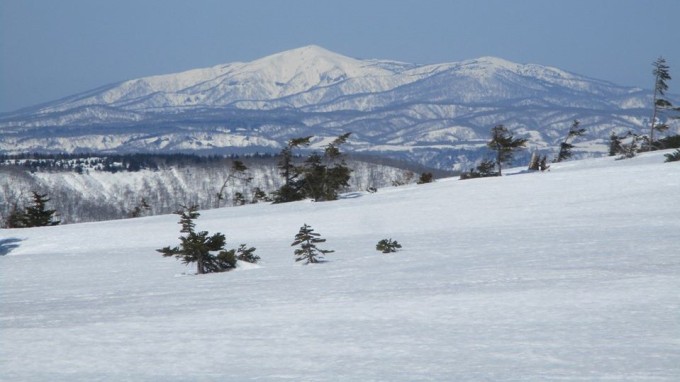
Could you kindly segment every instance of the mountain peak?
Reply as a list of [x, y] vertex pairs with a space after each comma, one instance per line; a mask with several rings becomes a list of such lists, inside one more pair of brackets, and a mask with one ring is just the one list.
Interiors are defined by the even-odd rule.
[[331, 51], [316, 45], [308, 45], [301, 47], [277, 53], [252, 61], [249, 65], [257, 66], [266, 65], [285, 66], [289, 68], [298, 67], [309, 69], [311, 65], [323, 65], [324, 69], [330, 66], [344, 67], [349, 66], [361, 66], [362, 61], [345, 56]]
[[299, 55], [310, 56], [342, 56], [342, 55], [324, 48], [320, 46], [313, 44], [302, 46], [303, 47], [296, 48], [278, 53], [279, 54]]
[[465, 60], [460, 62], [461, 66], [468, 67], [473, 67], [481, 69], [485, 71], [492, 71], [500, 69], [503, 69], [512, 71], [516, 71], [524, 65], [517, 63], [511, 61], [496, 57], [492, 56], [484, 56], [475, 59]]
[[307, 90], [314, 86], [324, 86], [342, 81], [351, 78], [386, 75], [393, 74], [389, 71], [378, 67], [369, 62], [345, 56], [315, 45], [306, 46], [282, 52], [261, 58], [246, 64], [244, 68], [247, 73], [258, 73], [258, 78], [265, 82], [277, 84], [286, 86], [285, 93], [274, 93], [278, 96], [281, 96]]

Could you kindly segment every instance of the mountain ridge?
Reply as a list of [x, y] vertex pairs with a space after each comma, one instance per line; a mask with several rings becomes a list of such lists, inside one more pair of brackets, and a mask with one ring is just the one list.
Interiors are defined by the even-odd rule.
[[[582, 156], [601, 155], [606, 149], [606, 140], [611, 132], [643, 131], [648, 123], [652, 92], [638, 88], [626, 87], [537, 64], [520, 64], [494, 57], [485, 57], [457, 62], [420, 65], [387, 60], [350, 58], [315, 45], [310, 45], [246, 62], [236, 62], [119, 82], [34, 107], [0, 115], [0, 152], [35, 151], [185, 151], [211, 153], [229, 153], [235, 150], [277, 151], [286, 140], [298, 135], [314, 135], [323, 138], [349, 131], [354, 133], [348, 150], [388, 155], [400, 159], [414, 160], [425, 165], [451, 169], [465, 168], [484, 155], [484, 141], [490, 128], [501, 123], [530, 138], [530, 147], [551, 152], [575, 118], [590, 132], [576, 154]], [[104, 144], [105, 137], [121, 143], [115, 145]], [[671, 132], [680, 132], [680, 124], [671, 124]], [[77, 138], [82, 145], [68, 144], [69, 138]]]

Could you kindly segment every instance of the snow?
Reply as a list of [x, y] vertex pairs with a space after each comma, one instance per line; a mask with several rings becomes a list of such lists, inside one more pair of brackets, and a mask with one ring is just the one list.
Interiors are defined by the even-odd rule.
[[[471, 136], [484, 137], [498, 123], [519, 127], [530, 133], [532, 146], [554, 151], [575, 118], [588, 130], [586, 139], [606, 142], [612, 132], [647, 132], [653, 94], [649, 91], [621, 86], [542, 65], [513, 63], [500, 58], [488, 57], [449, 63], [415, 64], [384, 60], [350, 58], [315, 45], [311, 45], [274, 54], [248, 62], [236, 62], [178, 73], [139, 78], [103, 87], [31, 108], [0, 116], [0, 152], [127, 152], [173, 150], [236, 154], [259, 152], [279, 145], [292, 138], [311, 135], [335, 136], [352, 131], [356, 137], [348, 149], [361, 147], [364, 152], [380, 153], [379, 146], [393, 143], [418, 142], [421, 149], [416, 153], [400, 150], [388, 150], [392, 159], [417, 161], [421, 164], [449, 170], [462, 168], [483, 158], [485, 152], [464, 146]], [[577, 142], [575, 154], [606, 155], [606, 145], [596, 143], [584, 148]], [[680, 133], [680, 121], [669, 120], [668, 136]], [[442, 135], [438, 132], [451, 126], [462, 127]], [[669, 93], [669, 101], [678, 104], [680, 98]], [[462, 155], [460, 162], [450, 159]], [[438, 145], [449, 146], [444, 151]], [[223, 128], [233, 132], [219, 132]], [[113, 137], [105, 142], [102, 137]]]
[[[196, 228], [225, 233], [230, 249], [244, 242], [255, 247], [263, 263], [227, 273], [196, 276], [183, 264], [154, 252], [156, 248], [176, 243], [179, 229], [176, 215], [20, 230], [0, 230], [0, 241], [19, 238], [18, 246], [0, 259], [0, 378], [4, 381], [250, 381], [329, 381], [587, 380], [674, 381], [680, 379], [679, 210], [680, 164], [663, 162], [663, 151], [621, 161], [605, 158], [553, 164], [549, 173], [526, 173], [518, 169], [504, 171], [505, 177], [470, 180], [442, 179], [435, 183], [382, 189], [374, 194], [354, 193], [337, 202], [259, 205], [203, 211]], [[303, 266], [295, 263], [290, 242], [304, 222], [328, 240], [322, 248], [335, 250], [326, 263]], [[375, 251], [376, 242], [389, 237], [404, 245], [402, 251], [386, 255]]]

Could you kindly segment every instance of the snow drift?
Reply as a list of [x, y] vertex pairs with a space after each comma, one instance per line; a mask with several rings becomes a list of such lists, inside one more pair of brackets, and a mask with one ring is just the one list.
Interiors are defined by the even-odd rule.
[[[0, 244], [9, 254], [0, 257], [0, 367], [4, 381], [133, 380], [137, 381], [288, 380], [304, 381], [535, 380], [677, 380], [680, 375], [680, 309], [679, 212], [680, 165], [664, 162], [660, 152], [620, 161], [607, 158], [554, 164], [548, 173], [526, 173], [474, 180], [444, 179], [431, 184], [383, 189], [374, 194], [354, 193], [336, 202], [246, 206], [205, 211], [197, 221], [197, 229], [226, 233], [229, 248], [244, 242], [256, 247], [263, 263], [226, 273], [196, 276], [191, 269], [154, 251], [177, 241], [179, 227], [175, 215], [21, 230], [0, 230]], [[328, 240], [324, 248], [336, 250], [327, 263], [305, 266], [294, 264], [291, 242], [299, 227], [306, 222]], [[404, 245], [402, 251], [387, 255], [375, 251], [376, 242], [391, 237]]]

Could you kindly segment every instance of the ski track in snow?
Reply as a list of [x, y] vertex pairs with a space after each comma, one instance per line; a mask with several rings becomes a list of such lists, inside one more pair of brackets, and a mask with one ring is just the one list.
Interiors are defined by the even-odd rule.
[[[662, 152], [622, 161], [605, 158], [553, 164], [550, 172], [525, 174], [465, 181], [445, 179], [432, 184], [405, 186], [326, 203], [303, 202], [278, 205], [258, 205], [203, 211], [196, 229], [224, 232], [230, 249], [244, 242], [255, 247], [263, 262], [227, 273], [194, 276], [194, 268], [158, 254], [155, 249], [178, 242], [179, 228], [176, 215], [18, 230], [0, 230], [0, 240], [19, 239], [6, 256], [0, 256], [0, 381], [14, 381], [498, 381], [594, 380], [673, 381], [680, 380], [680, 163], [663, 163]], [[319, 247], [336, 250], [321, 264], [304, 266], [293, 263], [292, 237], [304, 222], [329, 241]], [[396, 238], [405, 248], [388, 256], [375, 251], [375, 244], [382, 238]]]

